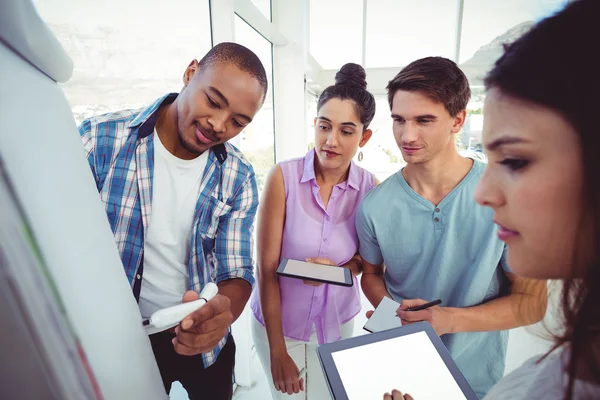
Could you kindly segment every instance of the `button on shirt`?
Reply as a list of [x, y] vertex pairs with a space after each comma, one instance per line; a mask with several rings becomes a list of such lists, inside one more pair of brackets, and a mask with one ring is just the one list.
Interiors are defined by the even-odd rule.
[[[364, 197], [374, 186], [373, 176], [367, 171], [351, 163], [348, 180], [335, 186], [327, 206], [324, 206], [315, 177], [314, 166], [315, 152], [313, 148], [304, 158], [289, 160], [280, 164], [283, 175], [286, 195], [286, 218], [282, 241], [281, 258], [301, 260], [311, 257], [321, 257], [329, 259], [338, 265], [342, 265], [349, 261], [358, 251], [358, 239], [355, 227], [355, 216], [357, 208]], [[308, 341], [314, 328], [319, 343], [333, 342], [341, 338], [340, 325], [349, 321], [361, 310], [358, 283], [355, 277], [353, 287], [344, 287], [326, 284], [316, 287], [304, 284], [302, 280], [284, 277], [279, 277], [282, 322], [284, 336], [292, 339]], [[255, 287], [251, 300], [251, 306], [257, 320], [264, 325], [257, 288]]]

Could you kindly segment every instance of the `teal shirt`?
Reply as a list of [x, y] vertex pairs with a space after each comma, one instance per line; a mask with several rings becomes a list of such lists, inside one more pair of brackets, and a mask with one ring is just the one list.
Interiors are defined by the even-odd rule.
[[[418, 298], [426, 300], [442, 299], [442, 306], [459, 307], [475, 306], [509, 293], [509, 283], [503, 271], [509, 270], [504, 261], [504, 244], [498, 239], [491, 209], [478, 205], [474, 200], [474, 192], [486, 165], [475, 160], [473, 166], [468, 174], [437, 206], [415, 192], [408, 184], [400, 171], [379, 185], [366, 196], [357, 214], [356, 226], [360, 242], [360, 254], [366, 262], [377, 265], [384, 262], [386, 268], [384, 276], [387, 289], [395, 300]], [[473, 332], [442, 335], [442, 340], [465, 377], [480, 399], [503, 376], [508, 335], [507, 331]]]

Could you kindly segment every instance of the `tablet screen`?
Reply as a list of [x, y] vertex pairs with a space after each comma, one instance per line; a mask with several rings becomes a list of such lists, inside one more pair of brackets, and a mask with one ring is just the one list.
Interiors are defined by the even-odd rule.
[[422, 331], [406, 335], [334, 352], [331, 355], [349, 400], [376, 399], [382, 399], [385, 392], [390, 393], [393, 389], [397, 389], [412, 396], [418, 400], [440, 399], [449, 400], [465, 400], [465, 396], [428, 336], [426, 332]]
[[309, 278], [343, 283], [346, 281], [344, 268], [317, 264], [294, 260], [288, 260], [283, 272], [287, 274]]

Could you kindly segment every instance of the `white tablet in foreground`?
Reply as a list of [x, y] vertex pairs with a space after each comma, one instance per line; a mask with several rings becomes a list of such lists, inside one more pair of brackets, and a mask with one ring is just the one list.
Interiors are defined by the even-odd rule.
[[283, 259], [280, 264], [276, 273], [282, 276], [300, 279], [305, 279], [325, 283], [350, 287], [353, 286], [353, 281], [350, 269], [337, 266], [331, 266], [289, 259]]
[[379, 332], [395, 328], [401, 327], [402, 325], [401, 319], [397, 316], [396, 312], [400, 305], [399, 303], [385, 296], [374, 311], [372, 315], [367, 321], [363, 328], [365, 330], [371, 333]]
[[332, 396], [336, 400], [382, 399], [384, 394], [396, 389], [405, 394], [409, 394], [416, 400], [476, 400], [477, 397], [452, 359], [446, 348], [429, 323], [420, 322], [398, 328], [321, 345], [316, 349]]

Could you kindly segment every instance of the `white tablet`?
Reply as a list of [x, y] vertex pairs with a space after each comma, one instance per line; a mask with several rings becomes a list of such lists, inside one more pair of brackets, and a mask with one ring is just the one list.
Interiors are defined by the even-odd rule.
[[351, 271], [350, 269], [337, 266], [324, 265], [289, 259], [283, 259], [280, 264], [277, 270], [277, 274], [287, 277], [310, 280], [325, 283], [350, 287], [353, 285], [353, 281]]
[[382, 399], [384, 394], [396, 389], [409, 394], [416, 400], [476, 400], [477, 397], [454, 362], [446, 348], [429, 323], [419, 322], [402, 327], [321, 345], [316, 349], [332, 396], [336, 400]]
[[371, 333], [373, 333], [395, 328], [401, 327], [402, 323], [396, 312], [400, 305], [399, 303], [385, 296], [374, 311], [372, 315], [367, 321], [363, 328], [365, 330]]

